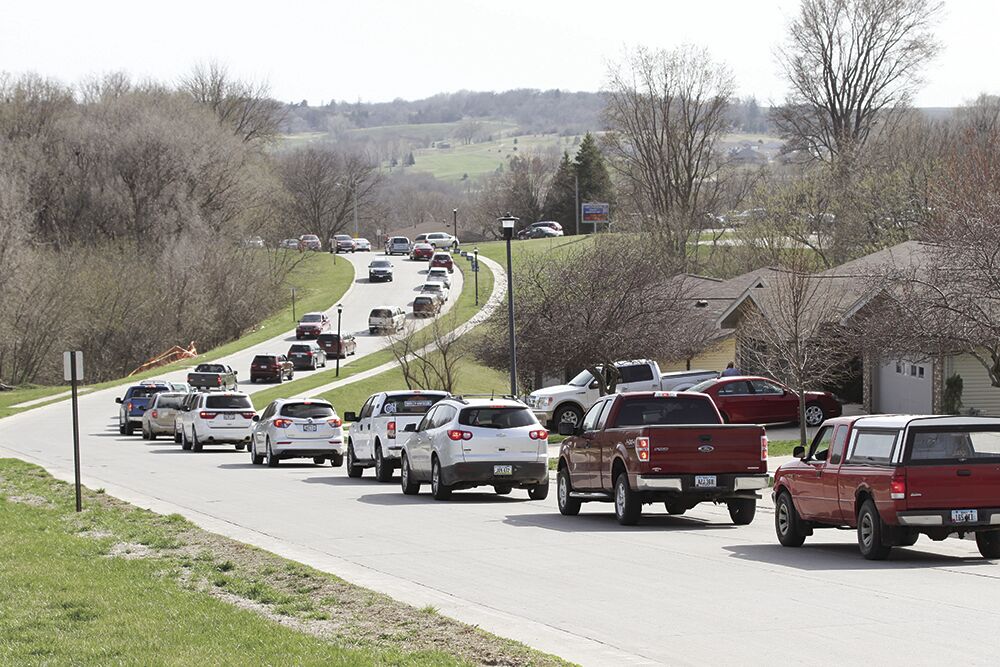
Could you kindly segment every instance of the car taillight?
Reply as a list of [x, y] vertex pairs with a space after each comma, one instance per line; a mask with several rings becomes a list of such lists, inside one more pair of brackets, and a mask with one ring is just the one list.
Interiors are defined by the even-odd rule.
[[342, 421], [339, 417], [335, 417], [328, 420], [327, 423], [332, 427], [342, 427]]
[[253, 418], [256, 414], [257, 413], [250, 411], [252, 412], [244, 412], [240, 413], [243, 418], [248, 419], [253, 419]]
[[311, 357], [313, 356], [313, 352], [312, 351], [308, 351], [304, 354], [307, 354], [305, 355]]
[[217, 378], [217, 384], [221, 386], [222, 382], [222, 379], [220, 374]]
[[533, 430], [529, 433], [529, 437], [533, 440], [544, 440], [548, 438], [548, 431], [543, 429], [541, 430]]
[[447, 433], [449, 438], [454, 441], [471, 440], [473, 436], [471, 432], [460, 430], [449, 430]]
[[395, 439], [396, 437], [397, 426], [395, 421], [389, 421], [387, 424], [387, 438], [391, 439]]
[[897, 474], [891, 478], [890, 485], [890, 495], [893, 500], [904, 500], [906, 496], [906, 485], [905, 476]]
[[761, 461], [766, 463], [768, 456], [768, 439], [766, 435], [761, 435]]
[[155, 409], [150, 412], [152, 418], [155, 419], [158, 417], [158, 411]]
[[219, 414], [215, 412], [201, 411], [198, 416], [202, 419], [210, 420], [215, 418]]
[[292, 425], [292, 420], [280, 418], [273, 420], [273, 425], [278, 428], [286, 428]]
[[635, 447], [637, 455], [639, 460], [645, 462], [649, 462], [650, 446], [649, 437], [637, 437]]

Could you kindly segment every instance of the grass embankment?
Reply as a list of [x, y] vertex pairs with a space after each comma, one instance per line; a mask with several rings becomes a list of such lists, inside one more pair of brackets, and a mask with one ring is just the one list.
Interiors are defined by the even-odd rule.
[[[295, 324], [290, 301], [290, 287], [296, 287], [296, 317], [308, 311], [328, 309], [342, 298], [354, 279], [353, 264], [324, 252], [305, 255], [302, 260], [288, 275], [285, 286], [279, 289], [277, 293], [261, 299], [261, 303], [284, 303], [283, 307], [240, 338], [205, 352], [195, 360], [185, 360], [128, 377], [87, 386], [88, 390], [102, 389], [124, 383], [161, 376], [165, 373], [190, 366], [195, 361], [199, 363], [214, 360], [267, 340], [293, 328]], [[31, 408], [14, 409], [13, 405], [62, 393], [68, 390], [68, 386], [43, 386], [31, 385], [0, 393], [0, 418]]]
[[789, 439], [787, 440], [770, 440], [768, 443], [768, 453], [769, 457], [778, 457], [791, 456], [794, 448], [800, 445], [800, 441], [797, 439]]
[[[479, 273], [479, 306], [475, 302], [475, 282], [470, 263], [456, 255], [455, 264], [463, 273], [463, 287], [453, 308], [443, 316], [444, 320], [457, 327], [466, 322], [478, 313], [485, 304], [493, 288], [493, 276], [491, 271], [483, 264]], [[311, 374], [307, 377], [257, 392], [252, 397], [254, 406], [260, 410], [272, 400], [304, 393], [337, 380], [336, 372], [333, 368], [334, 360], [329, 360], [327, 370]], [[350, 358], [341, 361], [340, 380], [344, 379], [394, 360], [391, 350], [384, 349], [356, 360]], [[431, 342], [431, 332], [428, 326], [414, 333], [417, 342], [421, 345]], [[405, 384], [400, 384], [398, 388], [405, 388]], [[333, 404], [342, 412], [339, 404]]]
[[452, 665], [473, 664], [548, 665], [564, 664], [561, 660], [442, 616], [432, 607], [418, 609], [273, 554], [201, 530], [178, 515], [162, 516], [85, 489], [83, 513], [74, 513], [72, 486], [52, 479], [43, 469], [15, 460], [0, 460], [0, 639], [0, 664], [300, 665]]

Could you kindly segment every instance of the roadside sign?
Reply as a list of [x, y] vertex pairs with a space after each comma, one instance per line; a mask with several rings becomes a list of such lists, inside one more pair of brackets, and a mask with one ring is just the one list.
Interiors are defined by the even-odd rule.
[[79, 423], [78, 410], [78, 383], [83, 377], [83, 358], [82, 351], [67, 351], [63, 353], [64, 367], [64, 377], [71, 385], [71, 400], [74, 464], [76, 511], [81, 513], [82, 505], [80, 459]]
[[[67, 351], [63, 353], [64, 375], [64, 381], [69, 382], [76, 380], [80, 380], [84, 379], [83, 362], [83, 358], [82, 351], [71, 352]], [[71, 355], [75, 355], [75, 375], [73, 372]]]
[[608, 203], [582, 203], [582, 222], [594, 225], [595, 232], [598, 224], [603, 224], [608, 225], [610, 222], [610, 207]]

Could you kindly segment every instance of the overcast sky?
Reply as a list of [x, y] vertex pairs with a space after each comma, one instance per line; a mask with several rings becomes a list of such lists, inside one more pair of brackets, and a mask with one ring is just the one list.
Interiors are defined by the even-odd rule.
[[[781, 100], [785, 89], [773, 54], [798, 0], [492, 0], [384, 0], [265, 2], [257, 0], [173, 0], [169, 2], [93, 0], [5, 0], [0, 11], [0, 72], [33, 71], [69, 82], [110, 71], [124, 70], [138, 76], [172, 81], [198, 63], [213, 60], [226, 64], [235, 74], [269, 81], [274, 96], [287, 101], [365, 100], [414, 99], [457, 90], [503, 90], [520, 87], [592, 91], [602, 87], [608, 60], [617, 58], [627, 46], [669, 47], [685, 43], [707, 46], [716, 58], [726, 61], [735, 73], [741, 95], [755, 94], [762, 102]], [[985, 92], [999, 93], [997, 29], [1000, 25], [1000, 0], [950, 0], [936, 32], [945, 49], [926, 73], [926, 84], [916, 101], [919, 106], [953, 106]]]

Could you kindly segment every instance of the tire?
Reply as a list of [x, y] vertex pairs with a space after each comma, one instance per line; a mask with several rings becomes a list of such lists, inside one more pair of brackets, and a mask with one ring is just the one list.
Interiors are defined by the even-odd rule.
[[451, 488], [441, 481], [441, 467], [435, 455], [432, 459], [431, 483], [432, 497], [436, 500], [440, 501], [447, 500], [451, 497]]
[[914, 545], [917, 541], [920, 534], [914, 531], [913, 532], [909, 532], [899, 539], [896, 546], [906, 547], [910, 547]]
[[186, 433], [182, 430], [180, 435], [181, 441], [181, 447], [183, 451], [191, 451], [191, 445], [190, 441], [186, 438]]
[[199, 442], [197, 438], [196, 431], [192, 428], [191, 449], [195, 452], [201, 452], [203, 449], [203, 445]]
[[284, 380], [284, 378], [283, 374], [279, 373], [277, 378], [277, 382], [278, 384], [282, 384]]
[[363, 476], [364, 468], [357, 464], [352, 444], [349, 442], [346, 457], [347, 473], [350, 478], [359, 478]]
[[747, 499], [741, 498], [728, 501], [727, 505], [732, 522], [736, 525], [748, 525], [753, 521], [756, 511], [756, 499]]
[[509, 495], [512, 491], [513, 486], [509, 485], [500, 484], [502, 485], [494, 485], [494, 491], [496, 495]]
[[982, 556], [987, 559], [1000, 559], [1000, 531], [985, 531], [976, 533], [976, 540], [977, 546]]
[[264, 456], [256, 453], [255, 447], [252, 442], [248, 448], [250, 455], [251, 465], [259, 465], [263, 464], [264, 460]]
[[274, 455], [269, 438], [266, 442], [265, 461], [268, 467], [274, 468], [279, 466], [280, 460]]
[[316, 465], [320, 466], [324, 465], [326, 461], [326, 457], [313, 457], [313, 463]]
[[858, 514], [857, 531], [859, 548], [863, 557], [869, 560], [885, 560], [893, 548], [884, 544], [882, 538], [882, 524], [881, 519], [872, 500], [868, 499], [863, 504]]
[[134, 425], [130, 422], [126, 422], [125, 427], [125, 435], [130, 436], [132, 436], [134, 432]]
[[582, 504], [581, 500], [570, 497], [572, 488], [568, 471], [565, 467], [559, 469], [557, 476], [557, 502], [560, 513], [565, 516], [576, 516], [580, 511]]
[[665, 508], [669, 515], [676, 516], [683, 515], [688, 510], [687, 506], [674, 501], [665, 501], [664, 504]]
[[642, 506], [637, 495], [631, 488], [628, 479], [627, 473], [621, 472], [616, 479], [614, 490], [615, 495], [614, 498], [615, 514], [619, 524], [628, 526], [637, 524], [641, 515]]
[[821, 406], [816, 403], [810, 403], [805, 406], [805, 417], [806, 425], [810, 427], [815, 427], [820, 425], [826, 419]]
[[417, 495], [420, 490], [420, 484], [413, 480], [407, 457], [404, 452], [401, 457], [401, 470], [400, 481], [403, 494], [408, 495]]
[[335, 453], [331, 455], [330, 461], [332, 467], [342, 467], [344, 463], [344, 456], [339, 453]]
[[375, 447], [375, 476], [378, 481], [383, 483], [392, 481], [393, 467], [387, 463], [383, 457], [381, 444], [376, 440]]
[[787, 491], [782, 491], [778, 497], [775, 508], [775, 529], [778, 540], [781, 545], [787, 547], [801, 547], [807, 536], [802, 526], [802, 521], [795, 508], [791, 496]]
[[528, 489], [528, 495], [531, 500], [545, 500], [548, 496], [550, 484], [547, 476], [545, 481], [537, 484]]
[[181, 435], [175, 429], [174, 434], [174, 443], [177, 444], [181, 444]]
[[239, 443], [235, 445], [236, 452], [237, 451], [243, 451], [247, 444], [243, 443]]
[[557, 428], [560, 423], [565, 421], [573, 424], [579, 426], [583, 416], [583, 411], [577, 406], [573, 404], [564, 404], [559, 406], [553, 414], [553, 425]]
[[122, 435], [126, 435], [126, 428], [125, 423], [121, 422], [119, 422], [119, 434]]

